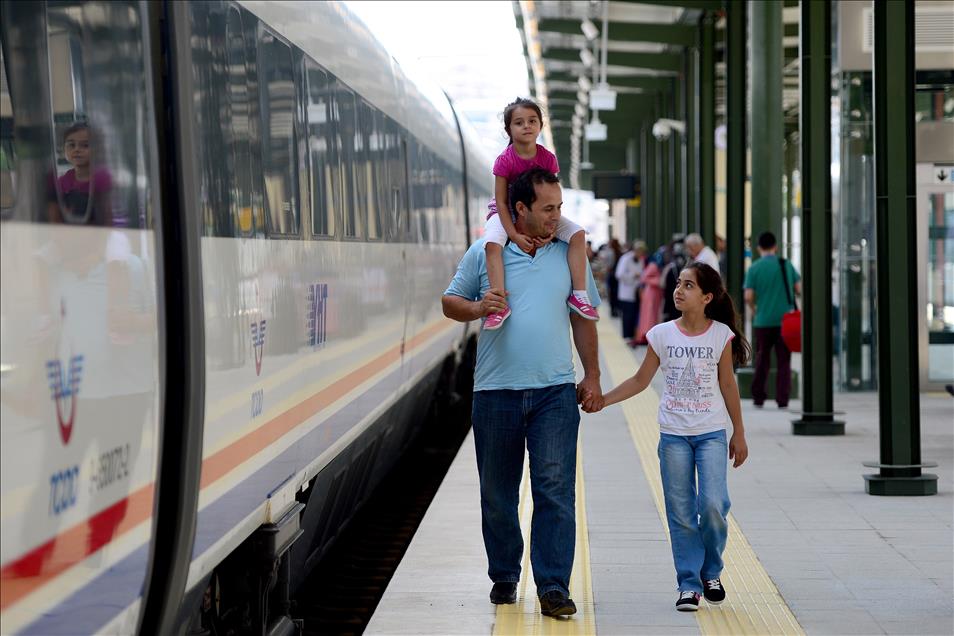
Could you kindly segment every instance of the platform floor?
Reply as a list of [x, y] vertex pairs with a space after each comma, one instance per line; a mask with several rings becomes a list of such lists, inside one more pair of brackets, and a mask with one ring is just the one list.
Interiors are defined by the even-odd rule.
[[[730, 531], [724, 576], [728, 600], [717, 608], [702, 603], [698, 613], [675, 612], [675, 579], [666, 527], [655, 447], [659, 435], [655, 419], [659, 385], [598, 414], [582, 415], [577, 494], [578, 545], [570, 591], [580, 611], [568, 620], [541, 617], [526, 552], [517, 605], [494, 607], [487, 598], [490, 587], [480, 529], [479, 494], [472, 435], [465, 441], [367, 628], [367, 634], [789, 634], [954, 634], [954, 425], [954, 400], [945, 394], [922, 394], [922, 460], [938, 462], [939, 495], [927, 497], [876, 497], [865, 494], [862, 462], [878, 458], [878, 402], [876, 393], [835, 394], [835, 409], [845, 412], [846, 435], [839, 437], [793, 437], [790, 425], [801, 405], [793, 400], [790, 413], [768, 406], [760, 411], [742, 401], [750, 455], [744, 467], [730, 471]], [[615, 319], [599, 322], [602, 375], [604, 391], [634, 372], [642, 355], [623, 345]], [[520, 511], [525, 534], [529, 531], [530, 495], [525, 489]]]

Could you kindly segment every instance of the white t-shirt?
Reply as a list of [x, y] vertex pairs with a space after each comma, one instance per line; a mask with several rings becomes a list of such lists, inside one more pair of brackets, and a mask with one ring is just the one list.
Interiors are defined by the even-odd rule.
[[718, 255], [708, 246], [704, 246], [702, 250], [696, 256], [692, 261], [696, 262], [704, 263], [712, 267], [716, 272], [720, 272]]
[[647, 335], [647, 340], [660, 359], [660, 367], [665, 375], [665, 389], [660, 401], [658, 416], [661, 432], [670, 434], [686, 436], [699, 435], [727, 428], [729, 420], [718, 379], [718, 364], [726, 345], [734, 337], [730, 328], [723, 323], [713, 320], [707, 330], [701, 334], [693, 336], [685, 334], [673, 320], [651, 328]]

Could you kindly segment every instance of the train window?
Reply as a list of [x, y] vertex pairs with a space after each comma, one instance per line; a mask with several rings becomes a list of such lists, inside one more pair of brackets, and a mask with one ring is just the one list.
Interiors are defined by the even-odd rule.
[[381, 114], [364, 100], [359, 101], [359, 130], [363, 140], [364, 156], [362, 163], [360, 189], [366, 202], [367, 216], [367, 239], [378, 240], [382, 238], [384, 234], [383, 225], [382, 202], [388, 199], [381, 197], [381, 188], [386, 186], [386, 177], [382, 178], [381, 174], [383, 165], [381, 147], [383, 142], [381, 138], [382, 126]]
[[358, 129], [355, 94], [340, 82], [335, 87], [335, 99], [338, 113], [336, 146], [340, 149], [340, 158], [339, 181], [341, 185], [344, 236], [348, 238], [359, 238], [363, 236], [366, 213], [366, 201], [355, 194], [361, 190], [361, 183], [356, 165], [359, 161], [359, 149], [362, 142]]
[[335, 232], [335, 216], [340, 200], [340, 184], [337, 179], [337, 158], [333, 141], [336, 114], [333, 108], [333, 95], [334, 85], [328, 74], [309, 59], [305, 59], [305, 68], [308, 96], [307, 107], [308, 145], [310, 172], [312, 211], [312, 231], [315, 236], [333, 236]]
[[355, 134], [355, 160], [353, 166], [356, 199], [358, 200], [357, 212], [361, 213], [361, 223], [365, 230], [364, 235], [373, 238], [372, 231], [376, 235], [378, 231], [372, 220], [375, 215], [376, 203], [371, 165], [371, 153], [370, 146], [373, 128], [373, 116], [369, 105], [363, 100], [356, 97], [355, 101], [356, 105], [357, 123]]
[[402, 242], [406, 240], [408, 219], [407, 211], [409, 207], [407, 203], [408, 190], [407, 169], [407, 143], [403, 138], [398, 124], [389, 118], [386, 125], [388, 129], [387, 136], [388, 175], [390, 186], [390, 205], [389, 212], [391, 216], [389, 223], [390, 240], [397, 242]]
[[299, 209], [297, 203], [297, 166], [295, 128], [296, 93], [294, 81], [294, 69], [290, 47], [267, 29], [260, 25], [258, 66], [261, 91], [262, 149], [262, 163], [265, 188], [266, 217], [269, 234], [286, 236], [299, 234]]
[[262, 182], [253, 180], [252, 173], [251, 131], [252, 95], [250, 89], [251, 78], [247, 66], [248, 50], [241, 12], [235, 7], [229, 7], [226, 30], [227, 67], [227, 85], [226, 98], [228, 103], [229, 121], [230, 150], [227, 154], [231, 175], [225, 179], [229, 187], [231, 216], [235, 230], [227, 234], [246, 236], [263, 233], [264, 227], [263, 211], [260, 205], [255, 205], [255, 184]]
[[[57, 2], [38, 12], [32, 3], [4, 3], [2, 57], [3, 76], [0, 103], [0, 204], [3, 219], [116, 227], [149, 227], [153, 223], [149, 173], [152, 104], [146, 98], [146, 61], [141, 39], [138, 3], [107, 3]], [[101, 28], [105, 20], [111, 28]]]
[[7, 218], [13, 214], [16, 200], [16, 152], [13, 134], [13, 118], [12, 103], [7, 78], [5, 58], [3, 54], [2, 35], [0, 33], [0, 218]]

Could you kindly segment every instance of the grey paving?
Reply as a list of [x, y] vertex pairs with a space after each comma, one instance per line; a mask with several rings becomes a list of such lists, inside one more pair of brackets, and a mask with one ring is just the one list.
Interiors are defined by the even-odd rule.
[[[847, 434], [842, 437], [793, 437], [790, 421], [796, 417], [801, 403], [793, 400], [790, 411], [779, 411], [770, 405], [760, 411], [742, 402], [750, 455], [744, 467], [729, 472], [732, 512], [747, 540], [807, 634], [953, 634], [954, 620], [954, 400], [945, 395], [921, 395], [922, 459], [938, 462], [939, 494], [931, 497], [876, 497], [865, 494], [862, 461], [878, 460], [878, 401], [875, 393], [837, 393], [834, 407], [846, 412]], [[593, 593], [598, 634], [699, 634], [696, 618], [674, 612], [675, 582], [670, 549], [620, 408], [612, 407], [597, 415], [584, 415], [581, 430]], [[489, 585], [480, 533], [479, 498], [472, 438], [467, 438], [367, 629], [368, 634], [487, 634], [492, 632], [496, 613], [487, 600]]]

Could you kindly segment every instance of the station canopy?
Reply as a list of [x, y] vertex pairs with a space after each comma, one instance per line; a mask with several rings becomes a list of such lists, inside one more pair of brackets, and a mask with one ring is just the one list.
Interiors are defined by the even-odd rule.
[[[532, 95], [544, 108], [547, 125], [543, 138], [556, 152], [572, 187], [588, 188], [592, 171], [621, 171], [627, 167], [627, 148], [661, 108], [676, 111], [676, 90], [691, 99], [697, 91], [695, 86], [686, 86], [685, 78], [700, 48], [702, 17], [712, 20], [716, 29], [713, 56], [717, 124], [724, 119], [723, 6], [722, 1], [587, 1], [525, 0], [512, 2], [522, 40]], [[783, 100], [788, 125], [797, 126], [798, 69], [797, 65], [798, 15], [797, 2], [786, 1], [784, 12], [785, 94]], [[603, 75], [603, 22], [608, 25], [605, 41], [605, 82], [616, 95], [615, 109], [598, 111], [598, 118], [607, 128], [605, 141], [586, 141], [586, 128], [593, 118], [593, 111], [589, 108], [591, 91], [599, 88]]]

